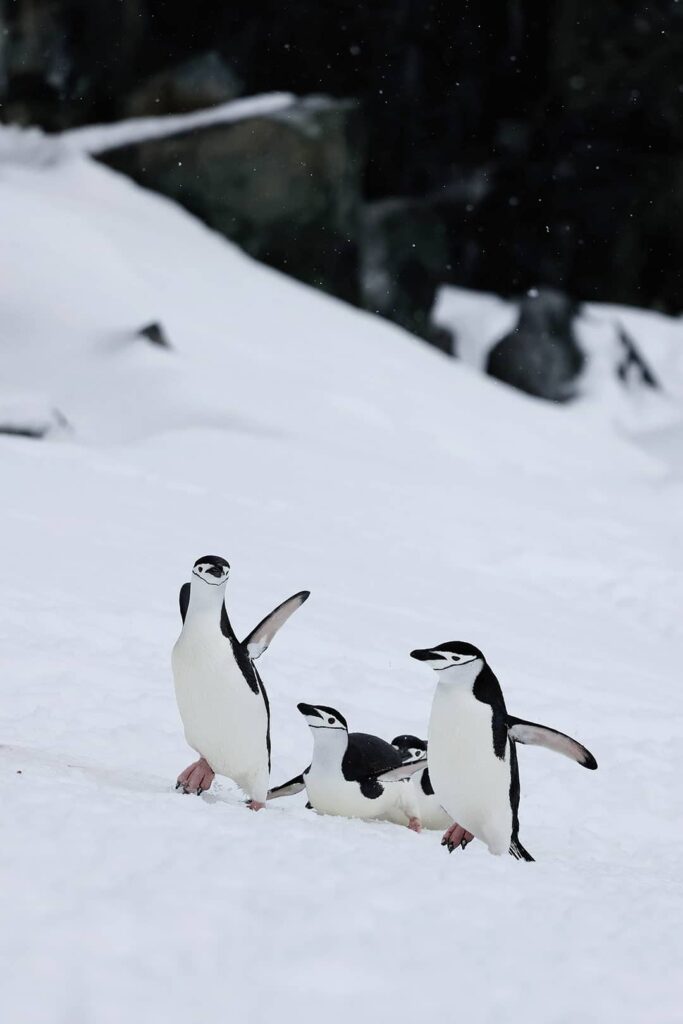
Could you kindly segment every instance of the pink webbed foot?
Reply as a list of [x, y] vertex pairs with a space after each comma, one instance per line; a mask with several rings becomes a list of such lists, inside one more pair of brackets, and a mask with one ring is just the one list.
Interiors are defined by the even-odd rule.
[[463, 849], [474, 839], [474, 835], [455, 822], [450, 828], [446, 830], [441, 841], [441, 845], [446, 846], [449, 853], [453, 852], [458, 845]]
[[410, 817], [408, 824], [408, 828], [413, 831], [419, 833], [422, 831], [422, 824], [420, 819], [416, 817]]
[[210, 788], [215, 777], [215, 773], [204, 758], [201, 758], [189, 766], [179, 775], [175, 789], [181, 789], [185, 793], [194, 793], [199, 795]]
[[257, 811], [262, 809], [266, 806], [265, 802], [261, 802], [256, 800], [247, 800], [247, 806], [250, 810]]

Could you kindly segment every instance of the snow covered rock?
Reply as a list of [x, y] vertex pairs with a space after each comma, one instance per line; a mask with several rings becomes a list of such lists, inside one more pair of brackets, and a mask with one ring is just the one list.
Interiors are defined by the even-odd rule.
[[133, 178], [138, 183], [174, 199], [254, 257], [308, 283], [353, 302], [358, 302], [357, 226], [361, 192], [361, 163], [356, 127], [356, 108], [352, 102], [310, 96], [281, 106], [277, 110], [208, 125], [185, 123], [175, 128], [172, 121], [165, 132], [163, 121], [151, 124], [153, 137], [138, 136], [135, 141], [98, 151], [99, 160]]
[[131, 117], [157, 116], [168, 114], [189, 112], [228, 102], [241, 94], [243, 85], [234, 72], [218, 53], [211, 51], [197, 56], [150, 76], [130, 94], [125, 103], [125, 113]]
[[0, 396], [0, 435], [7, 435], [31, 438], [43, 438], [49, 434], [61, 433], [68, 430], [69, 425], [67, 419], [59, 409], [53, 408], [43, 397], [31, 395], [18, 395], [11, 397]]

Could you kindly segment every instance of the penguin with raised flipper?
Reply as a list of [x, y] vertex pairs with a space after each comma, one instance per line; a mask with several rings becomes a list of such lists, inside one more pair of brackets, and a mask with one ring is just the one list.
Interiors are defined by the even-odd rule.
[[516, 743], [540, 745], [567, 756], [588, 769], [597, 769], [597, 761], [585, 747], [570, 737], [553, 729], [508, 715], [500, 684], [481, 651], [470, 643], [455, 641], [411, 652], [412, 657], [429, 664], [438, 673], [438, 683], [432, 706], [428, 738], [428, 760], [430, 776], [437, 798], [454, 822], [444, 835], [442, 842], [451, 851], [458, 845], [464, 848], [473, 837], [481, 839], [493, 854], [509, 853], [519, 860], [534, 860], [521, 843], [518, 836], [520, 790]]
[[[436, 796], [430, 778], [428, 763], [412, 775], [410, 782], [414, 789], [422, 825], [424, 829], [435, 830], [446, 829], [453, 825], [453, 820], [442, 807]], [[424, 764], [424, 760], [428, 755], [428, 743], [424, 740], [409, 733], [395, 737], [392, 741], [392, 746], [396, 747], [404, 758], [406, 763], [415, 763]]]
[[408, 777], [425, 762], [406, 761], [396, 748], [379, 737], [363, 733], [349, 733], [346, 720], [340, 712], [328, 706], [299, 703], [298, 710], [305, 717], [313, 736], [314, 746], [311, 764], [301, 774], [269, 791], [268, 800], [290, 795], [306, 790], [310, 804], [318, 813], [355, 818], [384, 820], [407, 826], [414, 831], [421, 831], [420, 812]]
[[188, 743], [201, 757], [180, 774], [176, 788], [199, 794], [210, 787], [216, 774], [224, 775], [237, 783], [247, 795], [249, 806], [256, 811], [265, 806], [270, 770], [270, 714], [267, 694], [254, 662], [268, 647], [275, 634], [291, 615], [310, 596], [308, 591], [299, 592], [278, 606], [241, 642], [236, 638], [225, 607], [225, 589], [230, 567], [226, 559], [218, 556], [203, 556], [194, 563], [191, 582], [184, 584], [180, 592], [180, 608], [183, 626], [172, 652], [172, 661], [176, 698]]

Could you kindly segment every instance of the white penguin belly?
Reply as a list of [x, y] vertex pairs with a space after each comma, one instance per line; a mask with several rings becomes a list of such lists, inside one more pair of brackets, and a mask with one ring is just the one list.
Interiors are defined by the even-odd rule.
[[429, 768], [432, 784], [439, 802], [456, 822], [486, 843], [492, 853], [508, 853], [512, 829], [512, 814], [510, 802], [510, 769], [508, 744], [503, 761], [494, 755], [492, 737], [492, 712], [490, 706], [475, 699], [469, 687], [449, 686], [437, 689], [432, 710], [429, 732]]
[[172, 660], [176, 697], [188, 744], [207, 760], [214, 771], [232, 779], [244, 788], [244, 783], [265, 770], [267, 775], [267, 713], [262, 695], [251, 689], [235, 661], [229, 641], [218, 633], [213, 623], [211, 629], [202, 629], [201, 625], [185, 627], [174, 647]]
[[347, 781], [342, 777], [322, 772], [317, 772], [312, 767], [305, 779], [308, 797], [314, 809], [324, 814], [354, 818], [388, 820], [398, 824], [407, 825], [410, 815], [404, 808], [403, 793], [395, 787], [405, 783], [393, 782], [385, 782], [383, 794], [374, 799], [366, 798], [361, 792], [359, 783]]

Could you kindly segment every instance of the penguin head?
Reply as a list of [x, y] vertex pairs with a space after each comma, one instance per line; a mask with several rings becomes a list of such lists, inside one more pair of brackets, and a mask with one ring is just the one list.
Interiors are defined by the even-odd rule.
[[408, 764], [424, 760], [427, 752], [427, 742], [411, 734], [404, 734], [394, 738], [390, 743], [403, 755], [404, 763]]
[[348, 726], [345, 718], [339, 711], [327, 706], [315, 706], [301, 702], [297, 706], [299, 711], [306, 719], [307, 723], [311, 729], [320, 730], [334, 730], [348, 732]]
[[481, 666], [485, 664], [485, 658], [481, 651], [473, 645], [463, 641], [453, 641], [440, 644], [430, 649], [418, 649], [411, 652], [410, 656], [417, 660], [427, 662], [435, 671], [440, 672], [449, 669], [456, 669], [477, 662]]
[[229, 574], [230, 566], [226, 559], [219, 556], [208, 555], [201, 557], [195, 562], [192, 573], [194, 578], [200, 580], [204, 583], [210, 586], [220, 586], [225, 584]]

